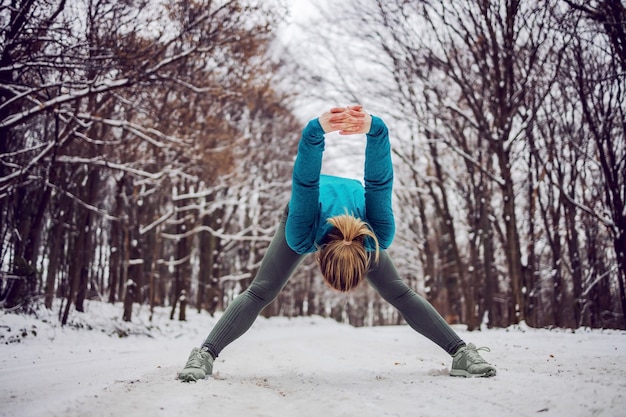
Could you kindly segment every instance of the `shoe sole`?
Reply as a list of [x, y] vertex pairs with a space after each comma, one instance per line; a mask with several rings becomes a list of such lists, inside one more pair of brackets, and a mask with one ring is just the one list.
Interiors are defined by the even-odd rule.
[[182, 382], [196, 382], [200, 380], [207, 379], [207, 376], [201, 377], [196, 377], [195, 375], [191, 374], [178, 374], [176, 378]]
[[457, 377], [464, 377], [468, 378], [477, 377], [491, 377], [496, 375], [496, 371], [494, 370], [490, 370], [484, 373], [480, 374], [472, 374], [464, 370], [451, 370], [450, 372], [450, 376]]

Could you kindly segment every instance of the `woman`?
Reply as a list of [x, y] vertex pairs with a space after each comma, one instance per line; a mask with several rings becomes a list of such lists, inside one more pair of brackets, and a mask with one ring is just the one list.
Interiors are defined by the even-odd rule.
[[[342, 292], [353, 290], [365, 278], [380, 295], [398, 309], [410, 326], [449, 353], [453, 359], [450, 376], [494, 376], [497, 370], [483, 359], [474, 345], [465, 343], [426, 300], [409, 288], [399, 275], [386, 251], [394, 238], [395, 226], [391, 203], [393, 172], [387, 127], [381, 119], [364, 111], [361, 106], [350, 106], [345, 108], [334, 108], [309, 122], [303, 131], [293, 171], [292, 196], [275, 236], [270, 244], [255, 278], [249, 287], [230, 304], [201, 347], [193, 349], [185, 367], [177, 376], [183, 381], [188, 382], [204, 378], [212, 373], [213, 361], [225, 347], [249, 329], [263, 308], [277, 296], [301, 261], [307, 254], [315, 252], [324, 280], [328, 286]], [[324, 134], [335, 131], [341, 135], [366, 134], [364, 186], [358, 181], [320, 174], [324, 147]]]

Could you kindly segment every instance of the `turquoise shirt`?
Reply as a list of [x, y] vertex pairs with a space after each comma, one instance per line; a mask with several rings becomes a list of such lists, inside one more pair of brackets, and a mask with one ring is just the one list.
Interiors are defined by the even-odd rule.
[[[391, 201], [393, 181], [393, 168], [387, 127], [380, 118], [372, 115], [372, 124], [366, 138], [364, 177], [364, 187], [359, 181], [335, 176], [321, 175], [322, 158], [324, 149], [324, 132], [318, 119], [311, 120], [303, 130], [292, 175], [292, 190], [286, 227], [286, 239], [289, 246], [297, 253], [301, 254], [315, 252], [333, 226], [326, 219], [337, 215], [350, 214], [366, 222], [376, 235], [381, 249], [389, 248], [395, 233], [395, 224]], [[368, 250], [375, 250], [375, 245], [367, 239], [366, 246]]]

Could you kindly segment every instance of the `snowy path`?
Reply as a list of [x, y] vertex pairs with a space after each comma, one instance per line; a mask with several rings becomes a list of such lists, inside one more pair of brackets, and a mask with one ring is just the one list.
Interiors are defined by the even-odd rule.
[[[521, 330], [494, 330], [461, 334], [465, 340], [491, 347], [492, 352], [483, 355], [498, 368], [498, 376], [488, 379], [465, 379], [446, 376], [451, 361], [440, 349], [405, 326], [369, 328], [354, 328], [319, 318], [259, 319], [250, 331], [226, 350], [216, 362], [214, 378], [186, 385], [175, 380], [176, 371], [183, 365], [191, 348], [201, 341], [214, 319], [194, 315], [188, 323], [176, 324], [154, 338], [141, 337], [115, 338], [96, 331], [48, 330], [19, 344], [0, 345], [0, 415], [13, 417], [76, 416], [175, 416], [212, 415], [224, 417], [266, 416], [270, 417], [469, 416], [624, 416], [626, 405], [626, 332]], [[0, 316], [0, 324], [8, 319]]]

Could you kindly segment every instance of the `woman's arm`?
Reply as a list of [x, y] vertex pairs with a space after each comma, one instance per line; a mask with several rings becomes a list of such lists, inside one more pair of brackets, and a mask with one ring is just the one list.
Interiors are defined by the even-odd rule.
[[386, 249], [392, 243], [395, 233], [395, 223], [392, 208], [393, 168], [391, 158], [391, 151], [387, 127], [380, 117], [372, 116], [371, 127], [367, 134], [364, 175], [366, 214], [368, 222], [379, 240], [381, 248]]
[[289, 246], [296, 252], [300, 254], [309, 252], [315, 244], [315, 235], [317, 228], [317, 222], [319, 206], [319, 184], [324, 146], [324, 130], [318, 118], [309, 122], [303, 131], [298, 147], [298, 152], [292, 174], [292, 193], [289, 205], [289, 213], [286, 226], [286, 239]]

